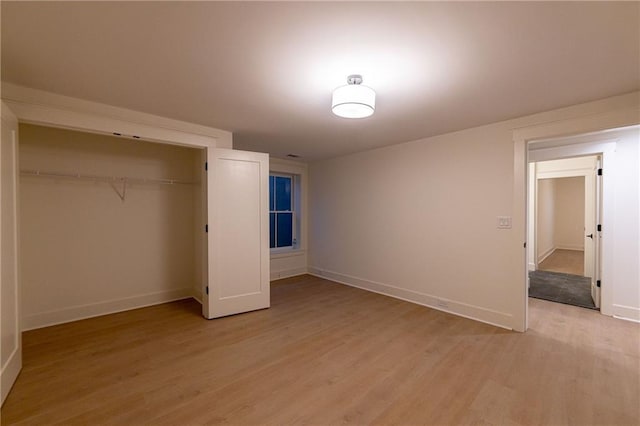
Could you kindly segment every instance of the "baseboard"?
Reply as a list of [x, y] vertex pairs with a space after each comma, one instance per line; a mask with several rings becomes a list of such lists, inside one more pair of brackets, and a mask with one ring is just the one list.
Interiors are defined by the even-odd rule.
[[6, 363], [2, 368], [0, 375], [0, 404], [3, 404], [11, 389], [22, 367], [22, 354], [21, 347], [17, 346], [9, 357]]
[[308, 267], [308, 274], [350, 286], [392, 297], [470, 319], [507, 329], [512, 330], [513, 318], [511, 314], [504, 313], [448, 299], [372, 281], [335, 272], [315, 267]]
[[539, 256], [538, 260], [538, 264], [542, 263], [545, 259], [551, 255], [556, 249], [555, 247], [552, 247]]
[[297, 276], [307, 274], [307, 267], [300, 267], [286, 270], [276, 271], [271, 271], [270, 276], [270, 281]]
[[584, 247], [580, 246], [572, 245], [556, 245], [555, 249], [553, 250], [559, 250], [557, 249], [565, 250], [580, 251], [584, 251]]
[[529, 262], [528, 265], [528, 270], [531, 271], [535, 271], [536, 269], [536, 264], [532, 262]]
[[201, 304], [202, 304], [203, 297], [202, 296], [202, 289], [198, 288], [193, 288], [192, 291], [192, 297]]
[[193, 297], [193, 288], [180, 288], [182, 289], [171, 290], [152, 293], [85, 305], [75, 306], [59, 310], [35, 314], [23, 317], [23, 331], [31, 330], [78, 320], [150, 306]]
[[615, 318], [622, 319], [635, 322], [640, 323], [640, 308], [637, 308], [628, 306], [613, 304], [613, 315]]

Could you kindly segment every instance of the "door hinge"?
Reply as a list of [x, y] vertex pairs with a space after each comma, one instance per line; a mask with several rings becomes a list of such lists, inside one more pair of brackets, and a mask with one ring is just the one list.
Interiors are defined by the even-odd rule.
[[600, 176], [604, 175], [603, 174], [603, 169], [601, 168], [600, 167], [597, 171], [597, 175]]
[[528, 247], [527, 246], [527, 244], [525, 241], [524, 243], [524, 248]]
[[209, 293], [209, 288], [210, 287], [206, 286], [205, 291], [208, 296]]
[[205, 232], [208, 233], [208, 224], [206, 224], [205, 227]]
[[208, 162], [205, 162], [205, 171], [208, 171]]
[[599, 224], [597, 226], [597, 231], [600, 232], [602, 231], [602, 226], [603, 225]]
[[597, 280], [596, 283], [596, 285], [599, 289], [601, 286], [601, 280]]

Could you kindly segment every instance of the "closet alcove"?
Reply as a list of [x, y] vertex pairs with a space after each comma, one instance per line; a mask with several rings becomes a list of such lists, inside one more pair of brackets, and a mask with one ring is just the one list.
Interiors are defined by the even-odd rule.
[[20, 270], [21, 274], [23, 330], [189, 297], [200, 298], [202, 289], [203, 229], [202, 205], [204, 197], [201, 175], [204, 150], [145, 141], [128, 137], [117, 137], [20, 123], [19, 132]]

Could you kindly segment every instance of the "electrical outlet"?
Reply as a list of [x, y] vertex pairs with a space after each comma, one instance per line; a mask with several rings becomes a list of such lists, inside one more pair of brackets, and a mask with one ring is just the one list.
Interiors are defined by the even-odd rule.
[[509, 216], [498, 216], [497, 219], [497, 228], [500, 229], [511, 229], [512, 227], [512, 218]]

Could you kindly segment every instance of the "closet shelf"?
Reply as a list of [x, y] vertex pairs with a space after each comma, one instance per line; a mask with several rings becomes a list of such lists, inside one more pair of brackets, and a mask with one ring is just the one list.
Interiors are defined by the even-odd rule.
[[[105, 182], [109, 184], [123, 202], [125, 201], [127, 184], [151, 184], [174, 185], [192, 185], [197, 183], [175, 179], [163, 179], [141, 178], [122, 176], [109, 176], [95, 175], [76, 173], [63, 173], [47, 171], [33, 170], [23, 170], [20, 171], [22, 176], [28, 176], [52, 178], [59, 178], [74, 179], [89, 180], [99, 182]], [[120, 184], [121, 188], [117, 188], [116, 184]]]
[[53, 178], [71, 178], [96, 181], [112, 182], [141, 183], [169, 184], [194, 185], [196, 182], [185, 181], [176, 179], [164, 179], [142, 178], [122, 176], [110, 176], [94, 175], [75, 173], [64, 173], [35, 170], [21, 170], [20, 173], [25, 176], [33, 176]]

